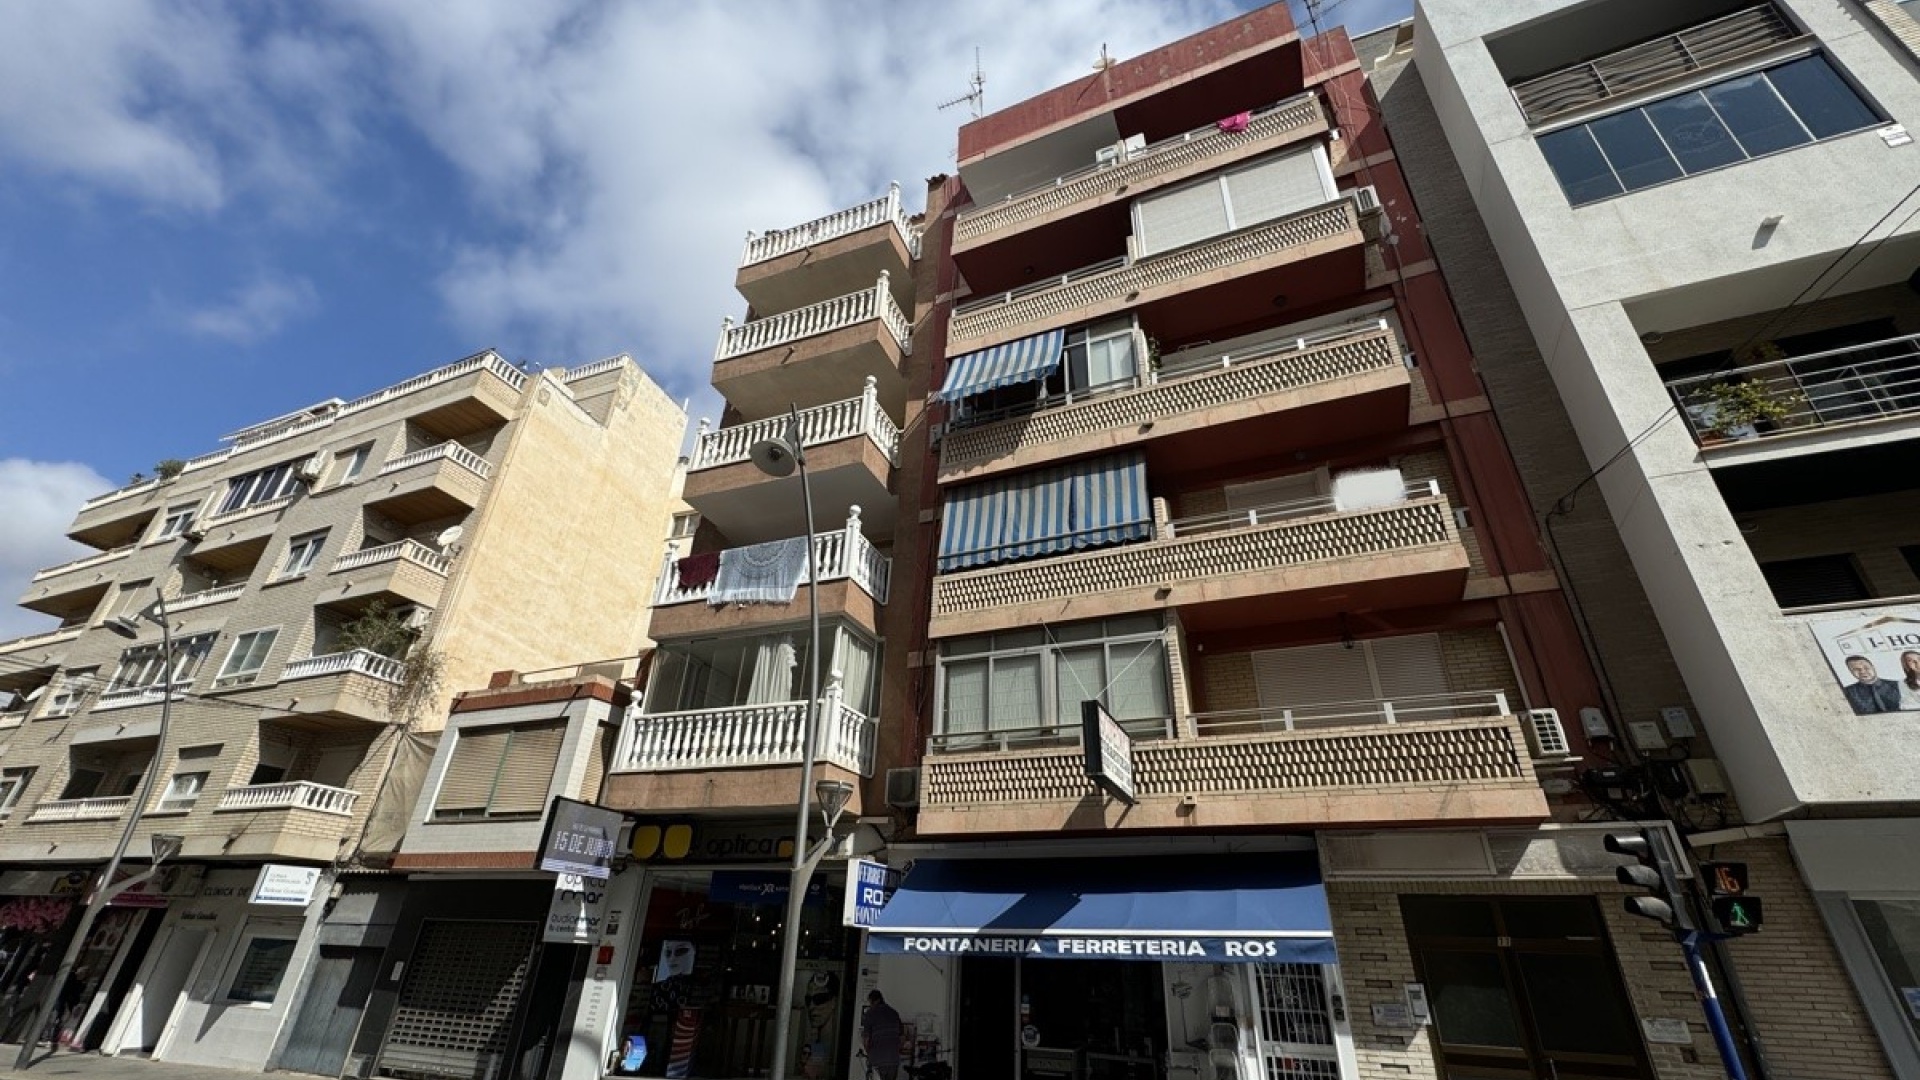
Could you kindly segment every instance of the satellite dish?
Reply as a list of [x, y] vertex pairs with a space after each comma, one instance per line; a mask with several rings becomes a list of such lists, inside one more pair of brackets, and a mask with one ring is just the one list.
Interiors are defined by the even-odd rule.
[[35, 702], [46, 693], [47, 686], [43, 685], [30, 690], [23, 696], [23, 700], [30, 704]]
[[435, 539], [435, 543], [438, 548], [445, 549], [458, 542], [464, 535], [464, 526], [455, 525], [440, 532]]

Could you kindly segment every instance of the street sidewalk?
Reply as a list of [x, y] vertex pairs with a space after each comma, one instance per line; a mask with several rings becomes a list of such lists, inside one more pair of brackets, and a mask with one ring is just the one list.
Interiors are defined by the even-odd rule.
[[[237, 1080], [262, 1074], [202, 1066], [150, 1061], [135, 1057], [109, 1057], [94, 1053], [73, 1053], [62, 1051], [48, 1056], [49, 1048], [43, 1045], [30, 1069], [17, 1072], [14, 1067], [20, 1045], [0, 1043], [0, 1074], [51, 1080]], [[275, 1072], [272, 1076], [289, 1080], [304, 1080], [306, 1073]]]

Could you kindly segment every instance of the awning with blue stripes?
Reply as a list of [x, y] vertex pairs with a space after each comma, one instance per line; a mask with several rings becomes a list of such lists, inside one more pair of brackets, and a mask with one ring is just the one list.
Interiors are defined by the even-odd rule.
[[942, 573], [1104, 545], [1142, 540], [1151, 536], [1151, 506], [1147, 491], [1144, 455], [1137, 452], [1086, 460], [957, 488], [948, 496], [943, 517], [937, 568]]
[[1005, 386], [1047, 378], [1060, 365], [1064, 346], [1064, 330], [1057, 329], [961, 355], [950, 362], [945, 385], [933, 396], [940, 401], [950, 403], [962, 398]]

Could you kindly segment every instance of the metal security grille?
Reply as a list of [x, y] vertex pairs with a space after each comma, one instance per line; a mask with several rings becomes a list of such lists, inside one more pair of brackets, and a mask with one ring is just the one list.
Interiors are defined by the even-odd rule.
[[536, 922], [428, 920], [423, 925], [397, 1009], [374, 1071], [380, 1075], [400, 1077], [454, 1077], [463, 1080], [492, 1080], [505, 1075], [506, 1042], [515, 1008], [521, 994], [537, 935]]
[[1318, 965], [1302, 964], [1255, 964], [1250, 974], [1254, 982], [1260, 1056], [1267, 1080], [1339, 1080], [1340, 1076], [1324, 969]]

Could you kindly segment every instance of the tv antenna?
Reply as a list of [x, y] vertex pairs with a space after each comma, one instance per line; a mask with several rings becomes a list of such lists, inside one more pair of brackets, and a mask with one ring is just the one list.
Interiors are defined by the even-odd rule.
[[1102, 43], [1099, 58], [1092, 64], [1092, 68], [1097, 72], [1104, 74], [1118, 62], [1110, 56], [1107, 44]]
[[977, 46], [975, 52], [975, 67], [968, 81], [970, 89], [969, 93], [941, 103], [937, 107], [941, 112], [963, 103], [969, 104], [972, 118], [978, 119], [983, 115], [984, 97], [984, 75], [981, 67], [980, 50]]

